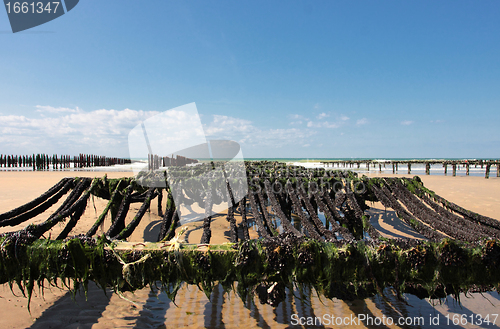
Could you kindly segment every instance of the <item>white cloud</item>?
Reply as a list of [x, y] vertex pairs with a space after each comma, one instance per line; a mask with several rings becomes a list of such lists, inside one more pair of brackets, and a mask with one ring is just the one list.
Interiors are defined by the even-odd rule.
[[356, 125], [359, 126], [364, 125], [369, 123], [367, 122], [369, 122], [367, 118], [361, 118], [363, 119], [359, 119], [356, 121]]
[[318, 109], [322, 107], [321, 106], [319, 103], [317, 103], [314, 105], [314, 109]]
[[[89, 153], [125, 157], [129, 154], [127, 135], [138, 123], [160, 113], [155, 111], [145, 111], [128, 109], [118, 110], [101, 109], [92, 111], [86, 111], [77, 107], [71, 108], [44, 106], [38, 105], [34, 118], [21, 115], [0, 115], [0, 142], [4, 153], [30, 154], [39, 152], [65, 154]], [[317, 116], [323, 120], [311, 119], [299, 114], [293, 114], [288, 116], [297, 126], [285, 128], [272, 129], [273, 123], [269, 123], [268, 128], [259, 127], [249, 120], [222, 115], [212, 115], [210, 123], [203, 125], [203, 131], [194, 131], [192, 126], [185, 130], [192, 134], [201, 135], [206, 134], [208, 139], [223, 139], [236, 141], [246, 148], [253, 147], [257, 150], [283, 148], [304, 147], [308, 144], [317, 145], [311, 142], [315, 137], [328, 133], [328, 129], [337, 129], [349, 124], [349, 119], [346, 115], [332, 116], [326, 121], [328, 113], [322, 113]], [[159, 123], [167, 129], [172, 125], [181, 122], [188, 122], [181, 111], [173, 110], [165, 112], [166, 122]], [[366, 117], [355, 121], [358, 125], [367, 123]], [[183, 137], [177, 134], [173, 137]]]
[[322, 120], [329, 116], [330, 118], [330, 114], [324, 113], [324, 112], [315, 117], [319, 120], [315, 121], [307, 119], [308, 120], [307, 125], [307, 127], [312, 128], [322, 128], [335, 129], [347, 124], [347, 121], [351, 119], [350, 118], [344, 115], [337, 116], [336, 120], [334, 121], [328, 121]]
[[297, 114], [292, 114], [288, 116], [290, 117], [289, 118], [293, 120], [301, 120], [305, 118], [301, 115]]
[[290, 128], [284, 129], [263, 129], [255, 126], [251, 121], [227, 116], [214, 115], [212, 122], [203, 126], [207, 135], [207, 139], [222, 139], [233, 140], [239, 143], [243, 146], [264, 146], [274, 148], [278, 148], [286, 146], [299, 145], [304, 145], [308, 138], [317, 133], [309, 129]]
[[226, 134], [238, 134], [251, 132], [254, 128], [250, 121], [242, 119], [227, 116], [217, 115], [213, 115], [213, 119], [210, 125], [204, 127], [206, 133], [208, 137], [208, 135]]
[[294, 120], [289, 123], [291, 125], [300, 125], [304, 122], [303, 121], [307, 120], [304, 116], [297, 114], [292, 114], [288, 116], [290, 118], [288, 119]]
[[406, 120], [405, 120], [401, 122], [401, 125], [410, 125], [414, 123], [414, 121]]
[[330, 115], [323, 112], [324, 113], [319, 114], [317, 117], [318, 120], [320, 120], [330, 116]]
[[47, 113], [76, 113], [81, 112], [81, 108], [80, 110], [77, 106], [75, 109], [59, 107], [60, 108], [56, 108], [51, 106], [47, 106], [37, 105], [36, 108], [37, 108], [36, 112]]
[[[2, 136], [1, 141], [4, 149], [9, 152], [22, 153], [44, 152], [51, 153], [65, 153], [72, 154], [82, 152], [109, 155], [127, 156], [128, 152], [126, 138], [129, 131], [140, 122], [159, 112], [138, 111], [129, 109], [121, 110], [109, 110], [103, 109], [87, 112], [77, 108], [73, 109], [67, 108], [56, 108], [48, 106], [37, 106], [36, 112], [40, 113], [40, 117], [30, 118], [20, 115], [14, 115], [0, 116], [0, 131]], [[45, 116], [44, 113], [51, 113], [50, 117]]]

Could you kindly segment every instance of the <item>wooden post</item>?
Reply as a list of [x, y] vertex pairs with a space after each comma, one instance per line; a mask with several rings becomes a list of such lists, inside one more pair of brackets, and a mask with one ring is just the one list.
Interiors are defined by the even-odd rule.
[[486, 165], [485, 178], [487, 179], [489, 178], [490, 168], [491, 167], [491, 163], [487, 163]]
[[369, 162], [366, 163], [367, 169], [368, 172], [369, 170]]
[[161, 189], [158, 189], [159, 194], [158, 195], [158, 204], [157, 206], [158, 216], [163, 217], [162, 207], [163, 189], [159, 188]]
[[453, 172], [452, 176], [455, 177], [456, 175], [456, 163], [455, 162], [452, 164]]
[[408, 174], [411, 174], [411, 164], [412, 163], [408, 162]]
[[466, 164], [466, 174], [468, 177], [469, 173], [469, 168], [470, 166], [468, 162]]
[[381, 164], [379, 162], [379, 172], [382, 172]]
[[392, 169], [394, 175], [395, 173], [395, 165], [396, 164], [392, 163]]
[[447, 173], [447, 163], [443, 163], [444, 170], [444, 174], [446, 177]]
[[398, 172], [398, 162], [396, 162], [396, 172]]
[[429, 175], [430, 175], [430, 163], [427, 162], [426, 165], [426, 174]]
[[496, 164], [496, 170], [497, 168], [496, 176], [499, 177], [500, 177], [500, 161], [497, 161]]

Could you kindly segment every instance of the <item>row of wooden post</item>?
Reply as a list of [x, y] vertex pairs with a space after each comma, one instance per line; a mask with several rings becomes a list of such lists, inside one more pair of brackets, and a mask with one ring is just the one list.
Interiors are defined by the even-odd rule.
[[448, 171], [448, 165], [451, 165], [453, 170], [453, 176], [456, 176], [457, 168], [459, 169], [461, 165], [466, 168], [466, 174], [468, 177], [470, 170], [470, 166], [473, 165], [477, 168], [478, 164], [481, 168], [485, 168], [485, 178], [489, 178], [491, 166], [496, 166], [496, 176], [500, 178], [500, 160], [478, 160], [456, 161], [451, 161], [447, 160], [443, 161], [421, 161], [423, 162], [415, 161], [408, 162], [402, 161], [391, 161], [383, 162], [377, 161], [366, 160], [362, 161], [321, 161], [324, 165], [333, 167], [336, 163], [338, 168], [343, 167], [351, 168], [356, 164], [358, 169], [362, 163], [366, 163], [366, 168], [368, 172], [372, 164], [374, 169], [378, 163], [380, 173], [382, 170], [382, 165], [386, 168], [386, 164], [392, 164], [392, 168], [393, 174], [397, 173], [399, 164], [407, 164], [407, 173], [411, 175], [411, 168], [412, 164], [425, 164], [425, 174], [430, 175], [431, 164], [439, 164], [441, 163], [444, 168], [444, 174], [447, 175]]
[[189, 164], [198, 163], [198, 160], [185, 157], [178, 155], [170, 157], [167, 156], [163, 157], [157, 155], [149, 154], [148, 159], [148, 170], [155, 170], [161, 167], [180, 166], [185, 166]]
[[59, 170], [73, 168], [79, 168], [103, 166], [110, 166], [120, 164], [126, 164], [131, 163], [131, 159], [126, 159], [85, 154], [79, 154], [78, 156], [60, 155], [37, 154], [29, 155], [6, 155], [0, 154], [0, 167], [7, 168], [30, 168], [33, 170]]

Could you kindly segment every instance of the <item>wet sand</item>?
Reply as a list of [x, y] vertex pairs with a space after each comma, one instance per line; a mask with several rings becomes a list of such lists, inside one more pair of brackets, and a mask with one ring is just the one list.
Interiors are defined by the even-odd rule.
[[[320, 299], [313, 293], [306, 291], [307, 298], [301, 301], [298, 290], [276, 308], [260, 304], [257, 299], [253, 303], [249, 300], [244, 302], [233, 292], [224, 295], [221, 287], [217, 287], [209, 299], [195, 286], [183, 286], [176, 299], [176, 305], [164, 294], [155, 289], [141, 289], [134, 294], [126, 292], [124, 300], [108, 290], [106, 294], [94, 285], [90, 286], [87, 300], [79, 293], [73, 302], [70, 292], [53, 287], [46, 289], [43, 296], [37, 291], [31, 303], [31, 315], [27, 309], [27, 301], [15, 287], [13, 295], [8, 285], [0, 285], [0, 328], [176, 328], [180, 327], [199, 328], [231, 328], [244, 327], [285, 328], [296, 327], [292, 313], [305, 320], [309, 317], [321, 317], [326, 327], [366, 327], [363, 323], [351, 323], [339, 325], [329, 325], [326, 321], [363, 314], [374, 317], [391, 317], [396, 320], [404, 316], [424, 318], [424, 326], [411, 325], [406, 327], [431, 327], [429, 316], [434, 317], [439, 316], [439, 325], [433, 327], [447, 327], [445, 315], [462, 314], [472, 315], [500, 313], [500, 301], [497, 293], [484, 294], [488, 299], [478, 294], [473, 294], [473, 298], [463, 298], [461, 307], [451, 301], [447, 304], [434, 306], [411, 295], [406, 296], [406, 304], [397, 300], [390, 290], [386, 291], [387, 299], [376, 297], [347, 303], [339, 300]], [[425, 186], [447, 199], [463, 207], [500, 220], [500, 179], [487, 179], [477, 177], [421, 176]], [[64, 177], [71, 176], [99, 177], [105, 174], [100, 172], [0, 172], [0, 213], [10, 210], [35, 198]], [[378, 203], [374, 203], [368, 212], [375, 227], [384, 235], [392, 237], [420, 237], [397, 218], [391, 209], [385, 209]], [[149, 211], [128, 241], [155, 241], [159, 230], [160, 218], [157, 213], [157, 204], [155, 199]], [[89, 229], [106, 204], [105, 200], [92, 198], [83, 217], [71, 234], [83, 233]], [[216, 217], [212, 223], [212, 243], [228, 242], [229, 236], [229, 224], [223, 214]], [[201, 237], [201, 222], [187, 224], [189, 228], [183, 237], [190, 243], [198, 243]], [[42, 222], [57, 208], [57, 204], [30, 222]], [[109, 178], [132, 176], [131, 172], [109, 172]], [[141, 204], [132, 204], [127, 220], [131, 219]], [[24, 227], [27, 223], [14, 227], [0, 228], [0, 232], [16, 230]], [[52, 228], [51, 236], [58, 234], [65, 224]], [[106, 231], [109, 226], [108, 220], [98, 233]], [[250, 232], [252, 237], [257, 237], [258, 233], [251, 227]], [[392, 328], [401, 326], [387, 325]]]

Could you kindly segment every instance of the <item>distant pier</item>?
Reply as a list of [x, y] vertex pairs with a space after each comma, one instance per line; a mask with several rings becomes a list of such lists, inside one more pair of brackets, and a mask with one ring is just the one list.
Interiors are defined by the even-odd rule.
[[473, 160], [466, 159], [462, 160], [326, 160], [318, 161], [326, 167], [360, 168], [365, 165], [368, 172], [372, 167], [372, 170], [382, 172], [382, 167], [392, 166], [392, 172], [395, 174], [401, 172], [400, 167], [406, 167], [408, 174], [411, 174], [412, 165], [423, 165], [425, 168], [425, 174], [430, 175], [431, 166], [441, 166], [443, 169], [444, 175], [448, 175], [448, 167], [450, 166], [452, 170], [452, 176], [456, 176], [457, 169], [461, 167], [465, 168], [467, 177], [469, 175], [471, 167], [484, 169], [486, 179], [489, 178], [491, 169], [492, 166], [496, 168], [496, 177], [500, 177], [500, 159], [494, 159], [486, 160], [482, 159], [478, 160], [474, 159]]

